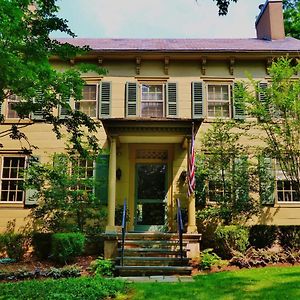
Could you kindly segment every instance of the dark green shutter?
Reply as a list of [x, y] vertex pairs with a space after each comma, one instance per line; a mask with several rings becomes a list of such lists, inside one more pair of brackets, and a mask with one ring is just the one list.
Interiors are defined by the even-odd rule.
[[[25, 203], [24, 203], [26, 207], [28, 207], [36, 205], [38, 200], [37, 190], [36, 190], [32, 188], [29, 188], [25, 190]], [[37, 156], [32, 156], [27, 159], [27, 166], [28, 168], [31, 164], [35, 164], [40, 162], [40, 158]]]
[[106, 118], [110, 117], [111, 113], [111, 82], [101, 82], [101, 84], [99, 86], [100, 89], [99, 94], [99, 107], [98, 105], [99, 111], [99, 118]]
[[234, 159], [234, 169], [235, 167], [234, 174], [235, 177], [234, 180], [235, 195], [237, 203], [244, 203], [249, 201], [249, 180], [248, 163], [248, 159], [246, 155], [242, 156]]
[[108, 200], [108, 185], [109, 165], [109, 154], [99, 154], [96, 160], [95, 177], [95, 198], [99, 200], [101, 204], [107, 204]]
[[176, 117], [177, 115], [177, 97], [178, 99], [177, 92], [177, 83], [167, 83], [166, 86], [166, 103], [167, 113], [167, 117]]
[[232, 92], [233, 98], [233, 117], [234, 119], [241, 120], [245, 119], [245, 104], [241, 95], [240, 95], [243, 89], [245, 89], [244, 85], [242, 83], [238, 83], [236, 81], [233, 85], [233, 94]]
[[204, 100], [204, 83], [202, 82], [192, 82], [192, 118], [195, 119], [201, 119], [205, 117]]
[[259, 188], [261, 204], [264, 205], [274, 205], [275, 201], [275, 178], [273, 165], [272, 160], [271, 158], [261, 156], [258, 158], [259, 182]]
[[64, 107], [60, 105], [59, 108], [59, 118], [62, 119], [66, 119], [64, 118], [68, 117], [69, 113], [68, 112], [70, 108], [67, 108], [67, 106], [70, 106], [70, 97], [67, 97], [67, 96], [63, 99], [66, 106]]
[[126, 85], [126, 117], [133, 117], [137, 116], [137, 112], [138, 96], [138, 84], [135, 82], [127, 82]]
[[[42, 120], [44, 119], [43, 112], [42, 110], [37, 110], [33, 111], [31, 116], [32, 120]], [[42, 90], [37, 90], [35, 100], [34, 98], [34, 103], [39, 103], [43, 102], [43, 94]]]

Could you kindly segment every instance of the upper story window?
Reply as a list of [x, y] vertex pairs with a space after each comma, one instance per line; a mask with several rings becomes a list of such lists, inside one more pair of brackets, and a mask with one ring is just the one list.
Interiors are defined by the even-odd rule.
[[142, 84], [141, 87], [141, 116], [144, 117], [163, 117], [164, 115], [164, 85], [160, 84], [161, 85], [153, 84]]
[[80, 111], [86, 114], [91, 117], [96, 117], [98, 93], [98, 88], [96, 84], [86, 84], [83, 88], [83, 96], [81, 100], [76, 102], [75, 105], [75, 109]]
[[7, 100], [7, 105], [6, 118], [14, 119], [18, 119], [19, 117], [17, 113], [14, 109], [14, 106], [21, 101], [21, 98], [18, 96], [14, 94], [12, 95], [10, 95]]
[[24, 175], [24, 170], [26, 165], [26, 161], [25, 157], [17, 157], [19, 156], [13, 157], [10, 156], [6, 157], [2, 157], [1, 166], [2, 164], [1, 173], [1, 180], [0, 184], [1, 198], [1, 202], [10, 203], [21, 203], [24, 201], [25, 193], [23, 190]]
[[228, 84], [208, 84], [207, 87], [207, 116], [210, 117], [214, 117], [227, 118], [231, 117], [231, 108], [230, 89], [230, 85]]

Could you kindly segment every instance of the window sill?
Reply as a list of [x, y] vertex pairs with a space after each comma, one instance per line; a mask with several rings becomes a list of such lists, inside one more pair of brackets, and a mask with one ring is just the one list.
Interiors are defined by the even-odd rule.
[[296, 202], [292, 203], [275, 203], [274, 208], [293, 208], [297, 207], [295, 208], [300, 208], [300, 202]]
[[0, 202], [0, 209], [3, 208], [21, 208], [23, 209], [24, 207], [24, 203], [10, 203]]

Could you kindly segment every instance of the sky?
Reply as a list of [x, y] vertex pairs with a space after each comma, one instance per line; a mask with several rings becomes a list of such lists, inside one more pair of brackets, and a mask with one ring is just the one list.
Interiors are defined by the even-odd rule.
[[[100, 0], [58, 0], [58, 4], [60, 8], [59, 16], [69, 20], [69, 26], [74, 33], [79, 37], [102, 38], [247, 38], [256, 37], [255, 26], [255, 19], [259, 12], [258, 5], [264, 3], [264, 0], [240, 0], [236, 3], [230, 4], [228, 16], [219, 16], [217, 7], [213, 0]], [[64, 35], [55, 32], [54, 37], [64, 37]]]

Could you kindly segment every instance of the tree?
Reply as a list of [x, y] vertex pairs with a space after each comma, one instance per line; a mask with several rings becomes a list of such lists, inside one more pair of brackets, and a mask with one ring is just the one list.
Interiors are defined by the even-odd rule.
[[240, 137], [245, 134], [247, 127], [243, 128], [233, 121], [225, 121], [219, 118], [205, 134], [202, 143], [202, 149], [201, 154], [197, 156], [196, 183], [196, 197], [197, 203], [203, 208], [198, 211], [198, 217], [203, 220], [213, 219], [220, 221], [226, 225], [245, 221], [257, 212], [257, 208], [256, 201], [250, 197], [250, 191], [254, 190], [253, 183], [250, 179], [250, 167], [248, 157], [248, 149], [239, 142]]
[[284, 21], [286, 34], [295, 38], [300, 39], [300, 1], [298, 0], [285, 0], [283, 1], [284, 13]]
[[[72, 111], [67, 100], [71, 97], [77, 101], [81, 100], [84, 81], [80, 78], [81, 74], [91, 68], [97, 72], [103, 74], [103, 70], [91, 65], [78, 65], [63, 72], [55, 70], [50, 64], [49, 59], [55, 56], [67, 62], [78, 54], [88, 51], [88, 47], [80, 48], [66, 43], [62, 44], [48, 36], [53, 32], [59, 31], [74, 37], [73, 32], [68, 28], [67, 21], [56, 16], [58, 8], [55, 0], [0, 0], [0, 107], [4, 100], [13, 95], [18, 96], [23, 100], [14, 106], [21, 120], [27, 118], [35, 111], [41, 111], [45, 122], [52, 124], [57, 138], [61, 138], [60, 129], [64, 126], [70, 135], [70, 140], [79, 151], [83, 150], [81, 144], [86, 130], [89, 134], [88, 140], [95, 148], [97, 144], [94, 134], [98, 125], [89, 117], [78, 111]], [[8, 136], [14, 139], [27, 139], [20, 129], [26, 125], [19, 125], [15, 124], [10, 129], [0, 132], [0, 138]], [[59, 106], [63, 107], [70, 117], [62, 119], [52, 114], [53, 109]], [[4, 120], [4, 116], [0, 114], [0, 123]]]
[[33, 228], [38, 231], [55, 232], [61, 232], [78, 231], [91, 233], [91, 231], [103, 231], [106, 214], [101, 207], [100, 202], [93, 191], [98, 188], [93, 173], [93, 163], [96, 159], [97, 153], [92, 154], [92, 151], [86, 151], [91, 154], [83, 158], [71, 153], [66, 154], [60, 153], [53, 155], [49, 163], [42, 164], [37, 161], [32, 161], [26, 173], [26, 179], [25, 184], [26, 188], [33, 191], [31, 198], [37, 201], [38, 205], [31, 210], [30, 217], [33, 223]]
[[[275, 60], [269, 69], [270, 80], [268, 84], [257, 82], [250, 77], [250, 87], [246, 89], [240, 90], [239, 99], [243, 99], [248, 114], [256, 117], [258, 121], [251, 124], [252, 128], [257, 128], [263, 133], [255, 138], [261, 141], [260, 150], [265, 158], [264, 163], [269, 165], [268, 169], [274, 169], [274, 166], [285, 177], [280, 179], [292, 183], [292, 187], [293, 193], [291, 201], [300, 201], [300, 103], [299, 99], [300, 91], [300, 79], [294, 74], [299, 74], [300, 68], [300, 61], [296, 62], [290, 59], [283, 58], [276, 61]], [[273, 174], [270, 178], [275, 179]]]

